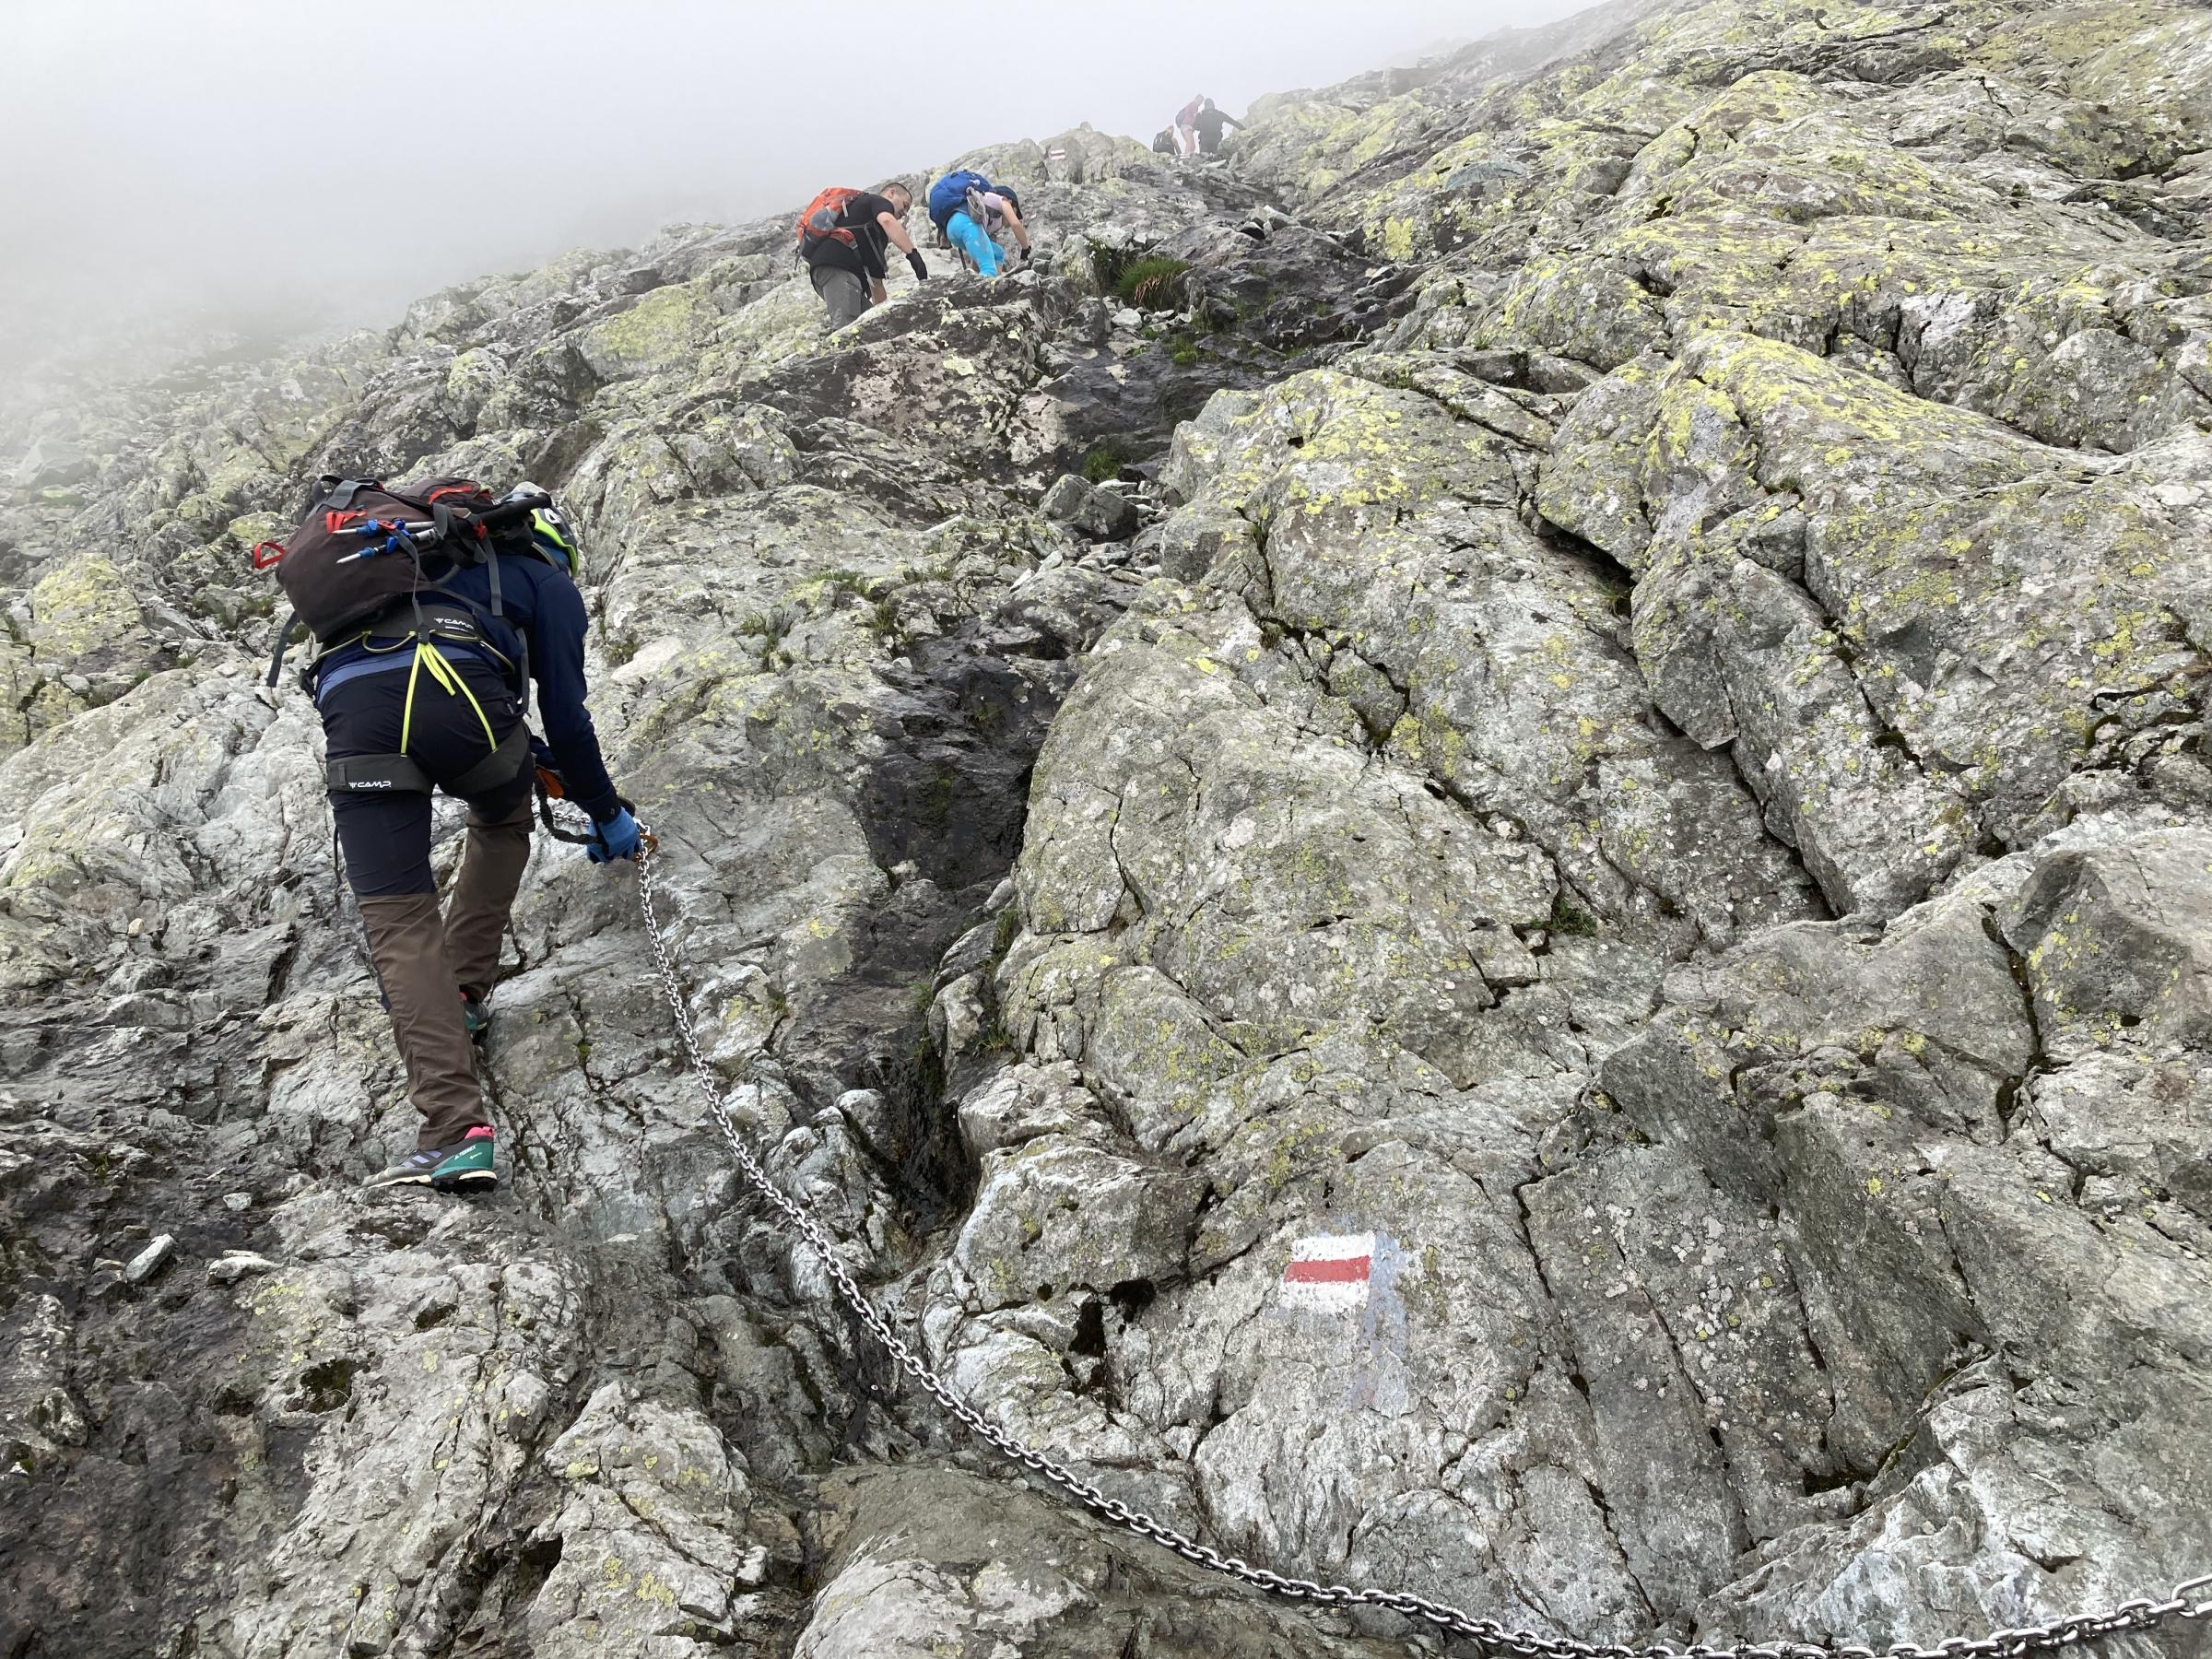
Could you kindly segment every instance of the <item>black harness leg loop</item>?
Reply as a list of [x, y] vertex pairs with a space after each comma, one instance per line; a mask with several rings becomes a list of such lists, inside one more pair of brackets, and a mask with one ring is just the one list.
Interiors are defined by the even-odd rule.
[[520, 721], [485, 760], [443, 784], [447, 794], [465, 799], [482, 794], [510, 782], [532, 763], [526, 726]]
[[425, 770], [412, 757], [397, 754], [345, 757], [329, 760], [326, 765], [326, 786], [331, 794], [431, 794], [436, 786]]

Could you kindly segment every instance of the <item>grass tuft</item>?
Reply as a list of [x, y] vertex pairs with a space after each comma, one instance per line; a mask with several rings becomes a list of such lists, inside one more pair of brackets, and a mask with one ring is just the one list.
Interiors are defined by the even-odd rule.
[[1122, 265], [1113, 282], [1113, 293], [1124, 302], [1147, 309], [1162, 309], [1176, 298], [1180, 282], [1189, 268], [1187, 263], [1166, 255], [1148, 255]]
[[1594, 937], [1600, 929], [1596, 918], [1578, 907], [1562, 891], [1556, 895], [1550, 917], [1550, 931], [1556, 935], [1571, 937]]

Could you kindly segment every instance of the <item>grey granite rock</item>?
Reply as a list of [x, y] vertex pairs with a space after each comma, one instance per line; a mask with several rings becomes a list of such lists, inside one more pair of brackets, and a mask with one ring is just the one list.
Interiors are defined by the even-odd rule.
[[[0, 1653], [131, 1654], [1360, 1654], [1441, 1649], [1398, 1619], [1272, 1604], [1016, 1483], [892, 1369], [735, 1170], [667, 1017], [630, 883], [547, 844], [527, 872], [483, 1053], [504, 1184], [482, 1203], [357, 1190], [415, 1125], [333, 865], [315, 720], [294, 687], [263, 689], [269, 595], [246, 565], [318, 471], [444, 471], [550, 483], [583, 528], [594, 712], [616, 777], [661, 837], [654, 888], [715, 1087], [775, 1180], [816, 1207], [892, 1325], [988, 1418], [1175, 1525], [1279, 1572], [1403, 1588], [1583, 1641], [1940, 1639], [2147, 1594], [2212, 1564], [2212, 785], [2205, 16], [2185, 5], [1616, 3], [1254, 110], [1224, 163], [1182, 167], [1088, 127], [959, 157], [1020, 188], [1041, 253], [1006, 282], [934, 272], [834, 337], [788, 256], [788, 219], [697, 227], [428, 296], [390, 327], [127, 382], [0, 388]], [[1140, 295], [1116, 284], [1147, 253], [1186, 266]], [[2203, 1643], [2177, 1627], [2126, 1645], [2184, 1659]]]

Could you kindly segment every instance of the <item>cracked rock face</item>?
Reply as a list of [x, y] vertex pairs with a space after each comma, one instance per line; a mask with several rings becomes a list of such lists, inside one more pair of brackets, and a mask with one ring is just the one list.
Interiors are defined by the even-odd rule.
[[[1937, 1641], [2149, 1594], [2212, 1564], [2212, 17], [2193, 5], [1620, 0], [1562, 24], [1258, 105], [1221, 162], [1180, 167], [1087, 128], [964, 159], [1018, 185], [1041, 239], [1037, 269], [992, 285], [938, 270], [834, 337], [787, 255], [788, 221], [699, 228], [432, 295], [394, 327], [0, 402], [0, 1655], [1373, 1654], [1442, 1648], [1395, 1618], [1273, 1604], [1023, 1486], [908, 1386], [737, 1174], [667, 1017], [631, 881], [541, 847], [517, 907], [482, 1064], [508, 1167], [493, 1200], [358, 1194], [414, 1121], [332, 859], [315, 720], [297, 689], [263, 690], [270, 596], [245, 563], [319, 471], [535, 477], [584, 526], [595, 712], [615, 776], [661, 837], [658, 903], [715, 1085], [775, 1179], [821, 1215], [886, 1316], [989, 1419], [1178, 1528], [1280, 1573], [1403, 1589], [1579, 1641]], [[1187, 267], [1139, 294], [1114, 285], [1150, 253]], [[2201, 1625], [2128, 1640], [2182, 1659]]]

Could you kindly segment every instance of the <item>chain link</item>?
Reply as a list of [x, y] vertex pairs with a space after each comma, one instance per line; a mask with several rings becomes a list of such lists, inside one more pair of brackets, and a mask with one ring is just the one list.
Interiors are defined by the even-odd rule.
[[821, 1262], [843, 1302], [900, 1369], [952, 1418], [1018, 1466], [1062, 1491], [1077, 1504], [1188, 1561], [1278, 1597], [1326, 1607], [1384, 1609], [1519, 1659], [2004, 1659], [2068, 1646], [2123, 1631], [2146, 1630], [2171, 1618], [2190, 1620], [2212, 1617], [2212, 1597], [2192, 1602], [2193, 1594], [2212, 1585], [2212, 1573], [2178, 1584], [2164, 1601], [2140, 1597], [2108, 1610], [2072, 1614], [2041, 1625], [1998, 1630], [1978, 1639], [1953, 1636], [1931, 1647], [1900, 1641], [1880, 1650], [1865, 1646], [1791, 1642], [1628, 1646], [1588, 1643], [1518, 1630], [1415, 1594], [1285, 1577], [1206, 1545], [1083, 1480], [1073, 1469], [991, 1422], [906, 1344], [863, 1289], [834, 1241], [808, 1207], [772, 1180], [736, 1125], [702, 1051], [655, 903], [653, 844], [648, 837], [636, 861], [641, 906], [664, 991], [696, 1080], [746, 1180]]

